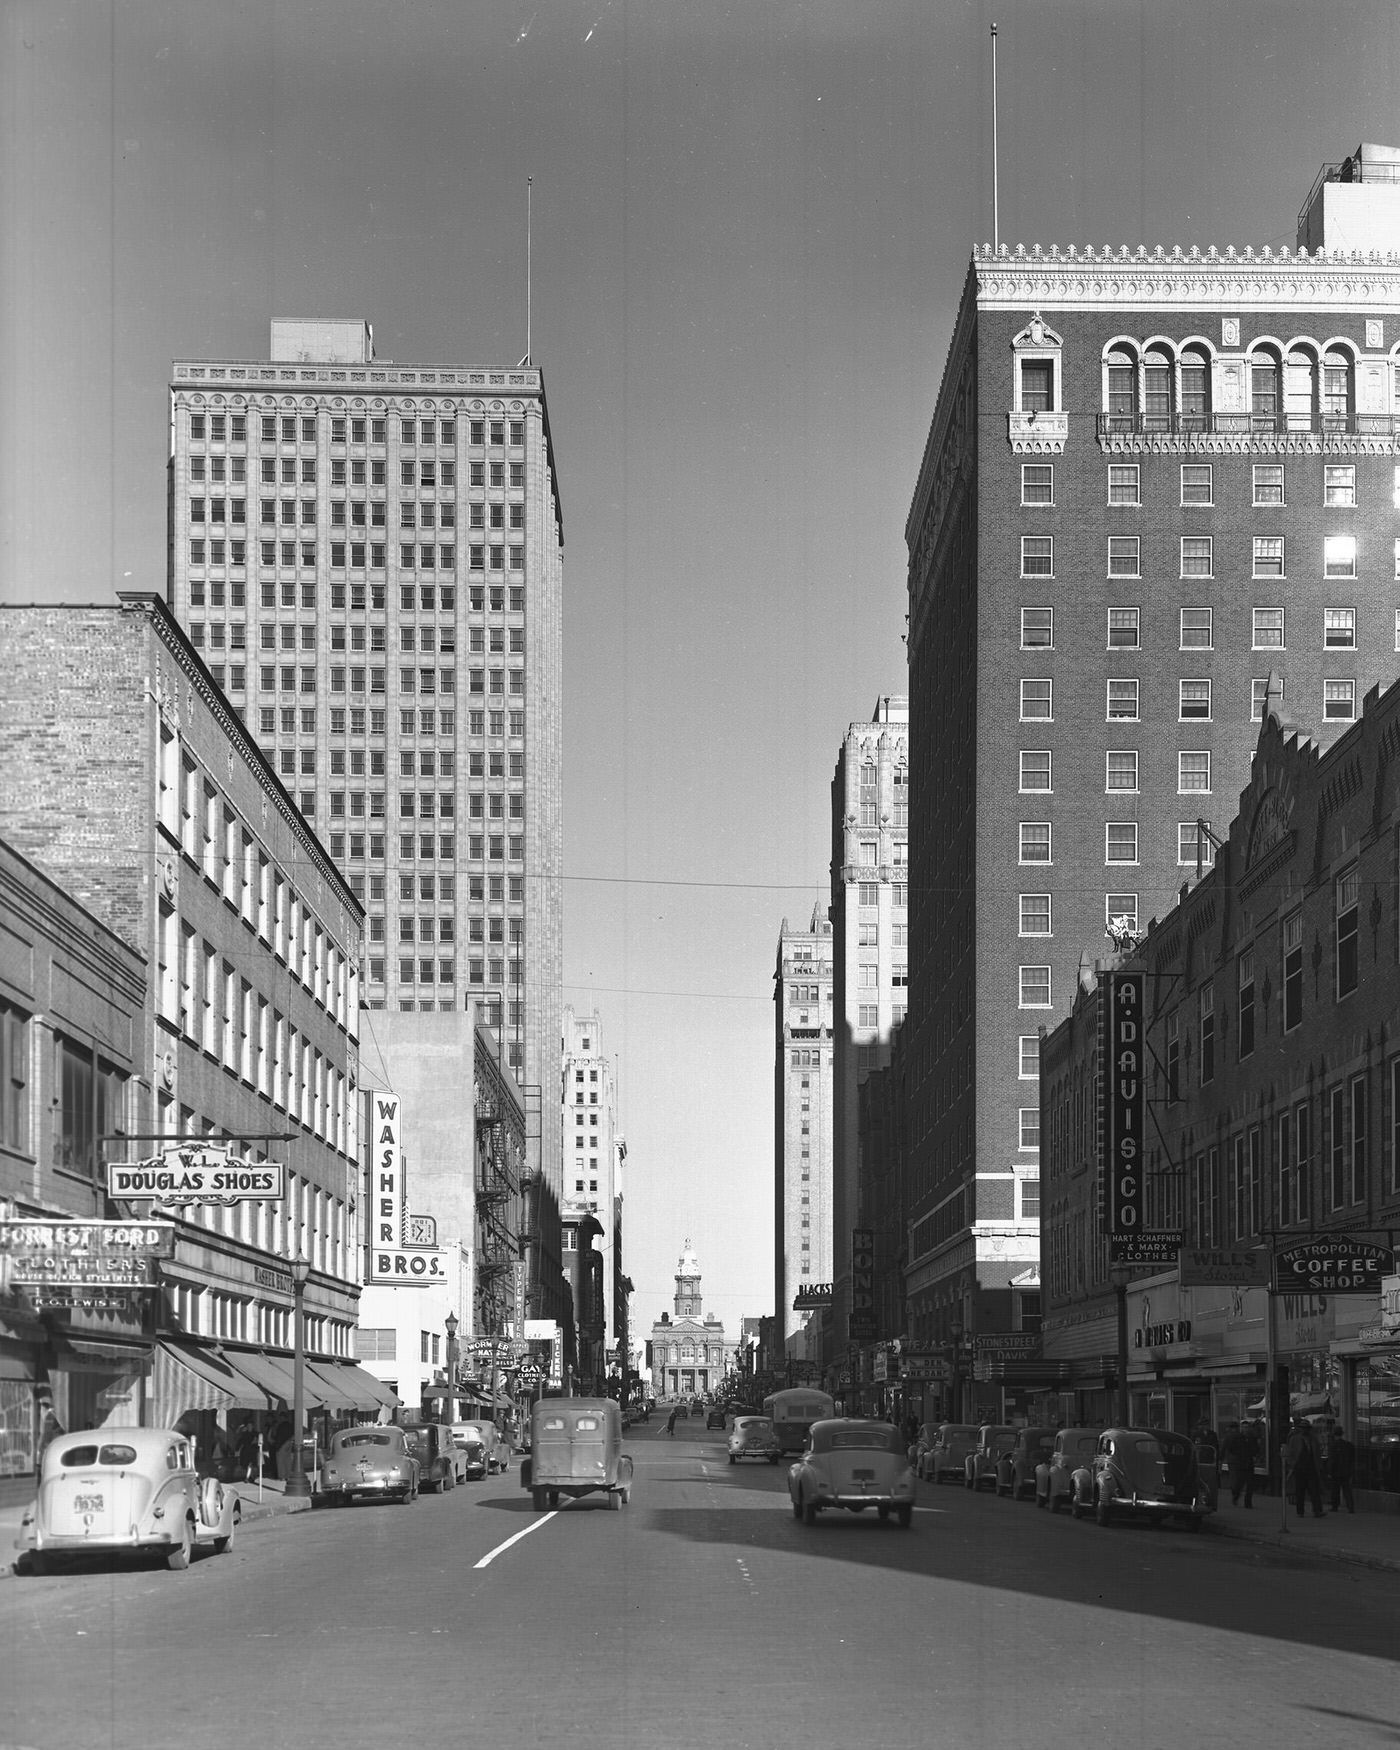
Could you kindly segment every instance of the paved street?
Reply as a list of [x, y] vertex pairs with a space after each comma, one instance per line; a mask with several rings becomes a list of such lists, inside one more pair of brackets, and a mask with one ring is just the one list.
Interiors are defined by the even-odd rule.
[[957, 1489], [925, 1486], [911, 1531], [844, 1514], [805, 1529], [788, 1513], [782, 1469], [728, 1467], [720, 1434], [682, 1423], [673, 1440], [656, 1421], [630, 1433], [638, 1474], [631, 1504], [618, 1514], [588, 1500], [546, 1518], [531, 1513], [515, 1473], [418, 1502], [284, 1516], [248, 1526], [229, 1557], [203, 1556], [187, 1574], [102, 1570], [0, 1585], [5, 1745], [60, 1750], [323, 1746], [403, 1741], [585, 1746], [1008, 1745], [1021, 1741], [1135, 1746], [1395, 1741], [1394, 1576], [1162, 1528], [1103, 1530]]

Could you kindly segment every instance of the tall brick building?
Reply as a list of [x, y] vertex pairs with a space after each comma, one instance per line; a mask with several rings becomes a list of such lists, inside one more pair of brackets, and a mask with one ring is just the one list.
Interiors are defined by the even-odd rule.
[[1400, 638], [1400, 190], [1394, 153], [1368, 146], [1320, 177], [1300, 214], [1298, 248], [978, 248], [969, 271], [908, 521], [912, 754], [909, 1331], [917, 1339], [1021, 1328], [1024, 1295], [1038, 1295], [1038, 1027], [1068, 1009], [1082, 952], [1102, 953], [1109, 918], [1139, 930], [1197, 870], [1197, 820], [1220, 823], [1247, 777], [1269, 671], [1280, 672], [1289, 715], [1323, 747], [1348, 727], [1368, 687], [1393, 675]]

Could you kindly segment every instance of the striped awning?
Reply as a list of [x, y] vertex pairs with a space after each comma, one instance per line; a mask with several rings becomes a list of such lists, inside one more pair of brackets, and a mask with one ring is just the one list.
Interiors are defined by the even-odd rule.
[[163, 1342], [156, 1346], [152, 1374], [152, 1415], [154, 1426], [172, 1427], [185, 1412], [237, 1408], [264, 1410], [269, 1406], [266, 1394], [253, 1382], [208, 1349], [173, 1345]]
[[[291, 1411], [294, 1401], [294, 1363], [291, 1357], [271, 1356], [259, 1351], [229, 1351], [229, 1359], [265, 1392], [272, 1408]], [[303, 1375], [303, 1401], [308, 1410], [328, 1408], [326, 1388], [307, 1365]]]
[[392, 1389], [366, 1370], [352, 1363], [318, 1360], [315, 1365], [320, 1373], [334, 1383], [335, 1387], [350, 1399], [350, 1407], [358, 1411], [375, 1411], [382, 1407], [395, 1408], [403, 1401]]

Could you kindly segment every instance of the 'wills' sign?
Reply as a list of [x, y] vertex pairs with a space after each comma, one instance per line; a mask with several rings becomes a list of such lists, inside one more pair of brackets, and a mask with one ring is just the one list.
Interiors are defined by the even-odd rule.
[[1145, 1101], [1143, 1021], [1144, 973], [1108, 973], [1106, 996], [1104, 1169], [1109, 1234], [1134, 1237], [1144, 1228], [1145, 1204], [1142, 1162]]

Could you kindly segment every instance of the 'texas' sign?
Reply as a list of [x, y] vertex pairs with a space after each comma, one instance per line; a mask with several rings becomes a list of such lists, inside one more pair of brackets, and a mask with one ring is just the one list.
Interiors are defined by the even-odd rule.
[[401, 1122], [401, 1100], [388, 1091], [374, 1094], [371, 1101], [372, 1143], [368, 1204], [370, 1236], [365, 1280], [401, 1286], [420, 1286], [448, 1280], [448, 1252], [442, 1249], [405, 1246], [406, 1220]]

